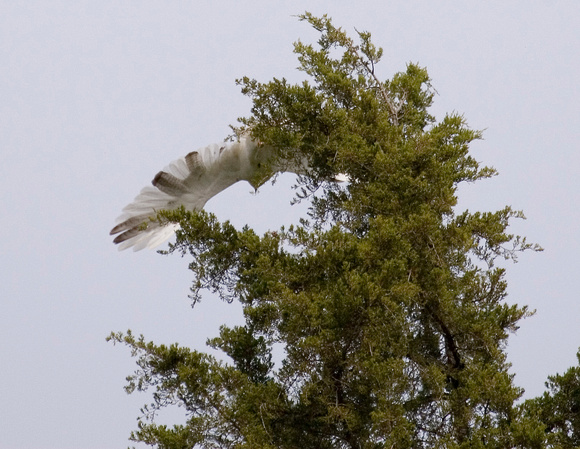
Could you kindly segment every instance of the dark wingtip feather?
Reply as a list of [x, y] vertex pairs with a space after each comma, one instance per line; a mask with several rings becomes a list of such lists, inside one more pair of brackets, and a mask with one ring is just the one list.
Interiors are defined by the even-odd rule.
[[205, 171], [205, 167], [203, 164], [197, 151], [189, 152], [185, 157], [185, 161], [187, 166], [189, 170], [192, 174], [201, 174]]
[[141, 228], [142, 226], [146, 226], [148, 216], [141, 215], [139, 216], [132, 217], [118, 224], [110, 231], [110, 235], [116, 234], [120, 232], [134, 228]]
[[187, 192], [187, 188], [184, 184], [183, 181], [169, 173], [163, 171], [159, 171], [152, 181], [153, 185], [163, 192], [173, 196], [179, 196]]
[[123, 242], [139, 234], [142, 231], [138, 228], [132, 228], [118, 235], [113, 241], [113, 243], [118, 244]]

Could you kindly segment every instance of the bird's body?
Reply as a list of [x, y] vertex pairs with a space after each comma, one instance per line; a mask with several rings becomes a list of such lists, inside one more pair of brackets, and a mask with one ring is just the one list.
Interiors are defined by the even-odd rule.
[[[135, 251], [147, 248], [153, 248], [169, 239], [180, 226], [176, 224], [161, 225], [155, 219], [159, 211], [176, 209], [182, 206], [189, 210], [201, 210], [209, 199], [239, 181], [246, 180], [256, 188], [278, 170], [272, 167], [273, 148], [260, 144], [248, 137], [243, 137], [238, 141], [221, 144], [213, 144], [190, 153], [186, 156], [173, 162], [155, 176], [152, 182], [153, 186], [144, 187], [135, 200], [123, 209], [123, 213], [117, 219], [117, 225], [110, 231], [111, 235], [118, 234], [114, 240], [121, 250], [132, 247]], [[295, 172], [299, 170], [287, 169]]]

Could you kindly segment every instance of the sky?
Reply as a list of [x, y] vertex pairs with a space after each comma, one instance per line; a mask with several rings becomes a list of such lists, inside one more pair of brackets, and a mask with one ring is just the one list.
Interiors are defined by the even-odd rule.
[[[448, 112], [462, 113], [472, 128], [484, 130], [484, 139], [471, 146], [477, 160], [497, 168], [500, 176], [461, 188], [458, 209], [497, 210], [507, 204], [524, 211], [528, 220], [515, 222], [512, 231], [542, 245], [544, 253], [524, 253], [516, 265], [507, 264], [508, 303], [526, 304], [537, 313], [523, 322], [507, 348], [516, 384], [525, 388], [525, 398], [542, 394], [546, 378], [575, 364], [580, 340], [579, 212], [580, 124], [580, 3], [576, 1], [341, 1], [114, 1], [0, 1], [0, 227], [5, 237], [0, 254], [0, 449], [124, 448], [147, 395], [125, 395], [125, 379], [136, 367], [127, 349], [104, 341], [111, 331], [132, 331], [158, 343], [178, 343], [203, 351], [207, 337], [217, 336], [219, 324], [241, 322], [240, 308], [207, 295], [193, 310], [187, 297], [191, 280], [185, 258], [161, 256], [154, 251], [118, 252], [108, 233], [121, 210], [169, 162], [207, 144], [222, 141], [238, 117], [248, 115], [251, 104], [240, 92], [235, 79], [246, 75], [266, 82], [276, 75], [297, 82], [304, 79], [292, 50], [293, 41], [313, 42], [317, 34], [294, 16], [305, 11], [328, 15], [348, 32], [367, 29], [385, 53], [376, 74], [386, 80], [412, 62], [427, 67], [437, 94], [433, 112], [439, 120]], [[249, 224], [260, 233], [297, 220], [306, 206], [290, 206], [292, 175], [253, 194], [248, 184], [238, 184], [209, 202], [207, 209], [239, 226]]]

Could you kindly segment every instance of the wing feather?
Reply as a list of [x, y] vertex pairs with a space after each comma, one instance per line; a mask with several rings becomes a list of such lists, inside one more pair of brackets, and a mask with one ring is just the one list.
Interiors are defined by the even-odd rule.
[[152, 182], [153, 185], [163, 192], [171, 196], [178, 197], [182, 196], [188, 192], [187, 186], [184, 184], [183, 180], [169, 173], [160, 170], [154, 178]]
[[238, 181], [252, 179], [262, 158], [270, 154], [270, 150], [260, 146], [249, 138], [242, 137], [239, 141], [221, 145], [213, 144], [192, 152], [170, 164], [156, 175], [152, 181], [153, 187], [149, 186], [142, 189], [133, 202], [125, 207], [114, 228], [110, 231], [111, 235], [118, 234], [113, 241], [118, 244], [120, 250], [132, 247], [135, 251], [145, 248], [153, 248], [169, 239], [180, 225], [172, 223], [161, 226], [156, 220], [157, 213], [162, 210], [172, 210], [182, 206], [189, 210], [201, 210], [208, 200]]

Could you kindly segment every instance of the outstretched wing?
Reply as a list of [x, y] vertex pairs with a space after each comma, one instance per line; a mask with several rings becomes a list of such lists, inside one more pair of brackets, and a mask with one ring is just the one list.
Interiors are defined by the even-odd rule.
[[114, 240], [120, 250], [132, 247], [134, 251], [155, 247], [169, 239], [180, 226], [176, 224], [162, 225], [155, 219], [160, 210], [172, 210], [183, 206], [189, 210], [201, 210], [208, 200], [238, 181], [243, 180], [254, 181], [264, 162], [270, 157], [271, 148], [260, 146], [252, 139], [241, 137], [240, 141], [220, 145], [214, 144], [190, 153], [186, 156], [173, 162], [155, 176], [152, 182], [153, 186], [145, 187], [133, 201], [123, 209], [123, 213], [117, 219], [117, 225], [111, 230], [110, 235], [118, 234]]

